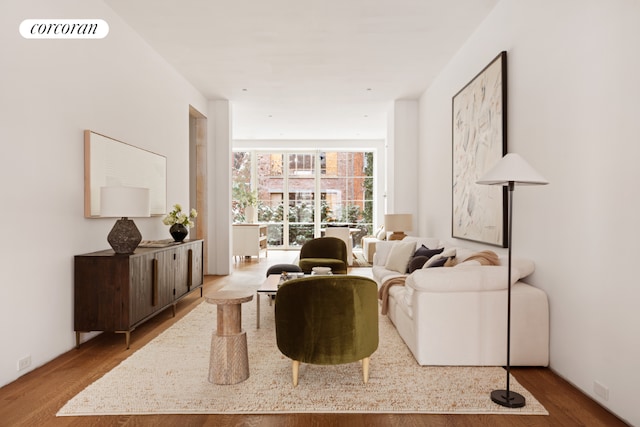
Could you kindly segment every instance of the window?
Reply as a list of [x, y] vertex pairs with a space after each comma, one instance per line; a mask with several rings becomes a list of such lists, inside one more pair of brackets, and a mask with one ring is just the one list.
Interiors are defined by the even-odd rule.
[[[358, 247], [363, 236], [372, 233], [373, 202], [373, 152], [339, 151], [318, 151], [312, 152], [284, 153], [270, 152], [234, 152], [233, 173], [234, 207], [242, 204], [239, 198], [253, 190], [258, 200], [258, 221], [268, 224], [269, 233], [268, 242], [270, 247], [298, 247], [309, 239], [320, 236], [324, 227], [329, 223], [339, 223], [361, 230], [354, 233], [354, 247]], [[234, 221], [244, 221], [241, 210], [234, 208]]]
[[309, 154], [289, 154], [289, 175], [310, 175], [314, 173], [315, 167], [315, 155]]

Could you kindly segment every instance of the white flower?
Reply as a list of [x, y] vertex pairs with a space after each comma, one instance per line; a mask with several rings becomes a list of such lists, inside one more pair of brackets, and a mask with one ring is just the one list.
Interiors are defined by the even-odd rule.
[[180, 204], [175, 204], [173, 210], [168, 215], [163, 218], [163, 224], [170, 226], [176, 224], [181, 224], [191, 228], [195, 226], [195, 224], [193, 221], [197, 216], [197, 211], [192, 208], [188, 215], [182, 212], [182, 208]]

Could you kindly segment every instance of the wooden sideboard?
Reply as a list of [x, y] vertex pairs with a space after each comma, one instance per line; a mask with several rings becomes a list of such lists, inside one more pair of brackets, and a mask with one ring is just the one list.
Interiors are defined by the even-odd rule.
[[74, 256], [74, 329], [76, 333], [76, 346], [80, 346], [80, 333], [94, 331], [125, 333], [126, 347], [129, 348], [130, 334], [137, 326], [170, 306], [175, 317], [176, 302], [198, 288], [202, 297], [203, 273], [203, 240], [195, 240], [169, 244], [164, 247], [148, 248], [138, 247], [133, 254], [117, 255], [111, 249]]

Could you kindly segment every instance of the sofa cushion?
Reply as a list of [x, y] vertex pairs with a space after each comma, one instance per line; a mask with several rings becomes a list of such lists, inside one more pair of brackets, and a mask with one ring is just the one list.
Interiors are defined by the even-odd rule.
[[408, 288], [405, 286], [394, 286], [389, 289], [389, 296], [393, 298], [397, 303], [396, 309], [401, 310], [406, 313], [409, 318], [413, 318], [413, 311], [412, 307], [411, 298], [413, 294], [413, 290]]
[[406, 283], [404, 287], [404, 295], [403, 293], [404, 302], [407, 306], [411, 307], [412, 305], [413, 296], [414, 292], [414, 288], [409, 286], [406, 286]]
[[338, 259], [326, 258], [303, 258], [299, 260], [299, 266], [306, 274], [310, 274], [312, 272], [312, 268], [318, 266], [331, 268], [333, 273], [342, 274], [347, 274], [347, 267], [343, 261]]
[[409, 242], [399, 241], [392, 246], [385, 263], [385, 267], [390, 270], [402, 273], [406, 273], [409, 262], [415, 250], [415, 242]]
[[379, 287], [387, 281], [393, 278], [400, 277], [405, 277], [407, 274], [402, 274], [395, 271], [389, 270], [384, 267], [386, 266], [379, 266], [374, 265], [372, 268], [372, 274], [379, 286]]

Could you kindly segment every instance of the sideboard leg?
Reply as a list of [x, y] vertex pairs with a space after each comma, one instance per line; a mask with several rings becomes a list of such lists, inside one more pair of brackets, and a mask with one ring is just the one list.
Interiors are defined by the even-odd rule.
[[120, 334], [120, 333], [125, 335], [125, 341], [126, 349], [128, 350], [130, 347], [130, 334], [133, 329], [125, 331], [116, 331], [114, 332]]

